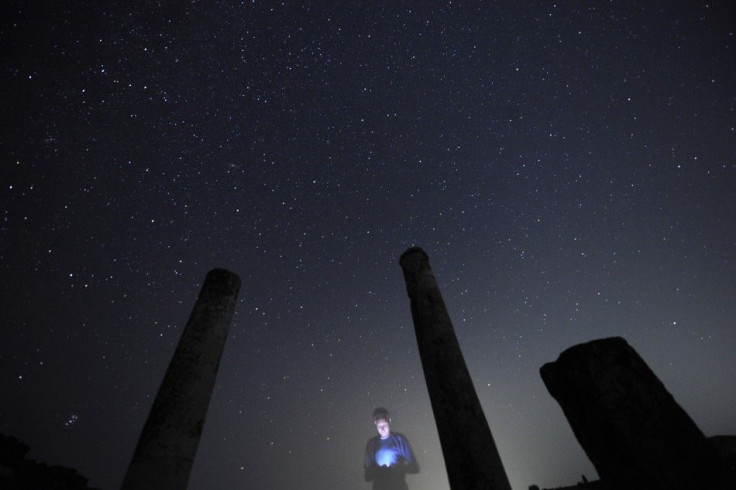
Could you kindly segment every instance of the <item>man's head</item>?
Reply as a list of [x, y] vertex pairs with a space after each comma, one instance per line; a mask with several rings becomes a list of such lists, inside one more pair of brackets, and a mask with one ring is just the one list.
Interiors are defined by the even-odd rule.
[[391, 419], [388, 410], [382, 407], [374, 409], [373, 415], [374, 423], [381, 439], [386, 439], [390, 434], [390, 425]]

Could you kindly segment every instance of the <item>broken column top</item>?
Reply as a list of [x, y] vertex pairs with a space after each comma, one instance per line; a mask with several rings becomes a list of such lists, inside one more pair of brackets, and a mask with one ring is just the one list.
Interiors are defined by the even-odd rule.
[[227, 296], [233, 295], [237, 295], [241, 285], [241, 280], [236, 274], [228, 270], [220, 268], [216, 268], [209, 271], [206, 276], [202, 289], [203, 292], [209, 292]]
[[601, 354], [623, 351], [633, 351], [629, 344], [621, 337], [611, 337], [598, 339], [572, 346], [562, 352], [556, 361], [545, 364], [540, 370], [549, 370], [553, 364], [561, 367], [565, 366], [571, 368], [583, 361], [589, 361], [597, 359]]
[[399, 261], [402, 268], [408, 268], [411, 270], [419, 270], [422, 260], [428, 260], [428, 256], [426, 252], [420, 247], [413, 246], [406, 250], [400, 257]]
[[432, 272], [429, 263], [429, 258], [426, 252], [421, 247], [411, 247], [404, 252], [400, 257], [399, 262], [404, 274], [408, 294], [411, 298], [416, 287], [416, 283], [422, 275], [428, 275], [432, 276]]

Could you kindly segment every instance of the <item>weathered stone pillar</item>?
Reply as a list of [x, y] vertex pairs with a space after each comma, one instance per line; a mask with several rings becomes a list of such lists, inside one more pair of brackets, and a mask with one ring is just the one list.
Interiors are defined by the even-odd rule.
[[241, 283], [236, 275], [224, 269], [214, 269], [208, 273], [150, 412], [122, 485], [121, 490], [186, 490], [190, 472], [203, 428], [210, 398]]
[[450, 319], [436, 281], [429, 264], [428, 255], [420, 248], [414, 247], [407, 250], [400, 259], [411, 304], [412, 315], [425, 378], [441, 443], [450, 486], [454, 490], [510, 490], [510, 486], [498, 452], [468, 371]]
[[702, 433], [633, 348], [623, 338], [606, 338], [574, 346], [563, 352], [555, 362], [546, 364], [540, 369], [541, 376], [549, 392], [559, 403], [575, 435], [604, 482], [609, 488], [635, 490], [676, 490], [735, 489], [736, 485], [728, 482], [728, 471]]

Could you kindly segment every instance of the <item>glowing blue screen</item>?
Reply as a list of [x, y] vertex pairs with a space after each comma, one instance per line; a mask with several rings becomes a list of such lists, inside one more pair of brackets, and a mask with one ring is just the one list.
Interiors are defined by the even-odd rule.
[[391, 466], [397, 463], [397, 458], [398, 456], [397, 451], [393, 448], [382, 448], [377, 451], [375, 456], [376, 462], [379, 466]]

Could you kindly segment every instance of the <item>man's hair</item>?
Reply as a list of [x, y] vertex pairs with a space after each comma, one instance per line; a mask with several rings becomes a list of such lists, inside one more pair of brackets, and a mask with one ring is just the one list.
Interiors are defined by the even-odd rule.
[[390, 421], [390, 415], [387, 409], [383, 407], [377, 407], [373, 412], [373, 418], [374, 422], [380, 420], [385, 420]]

